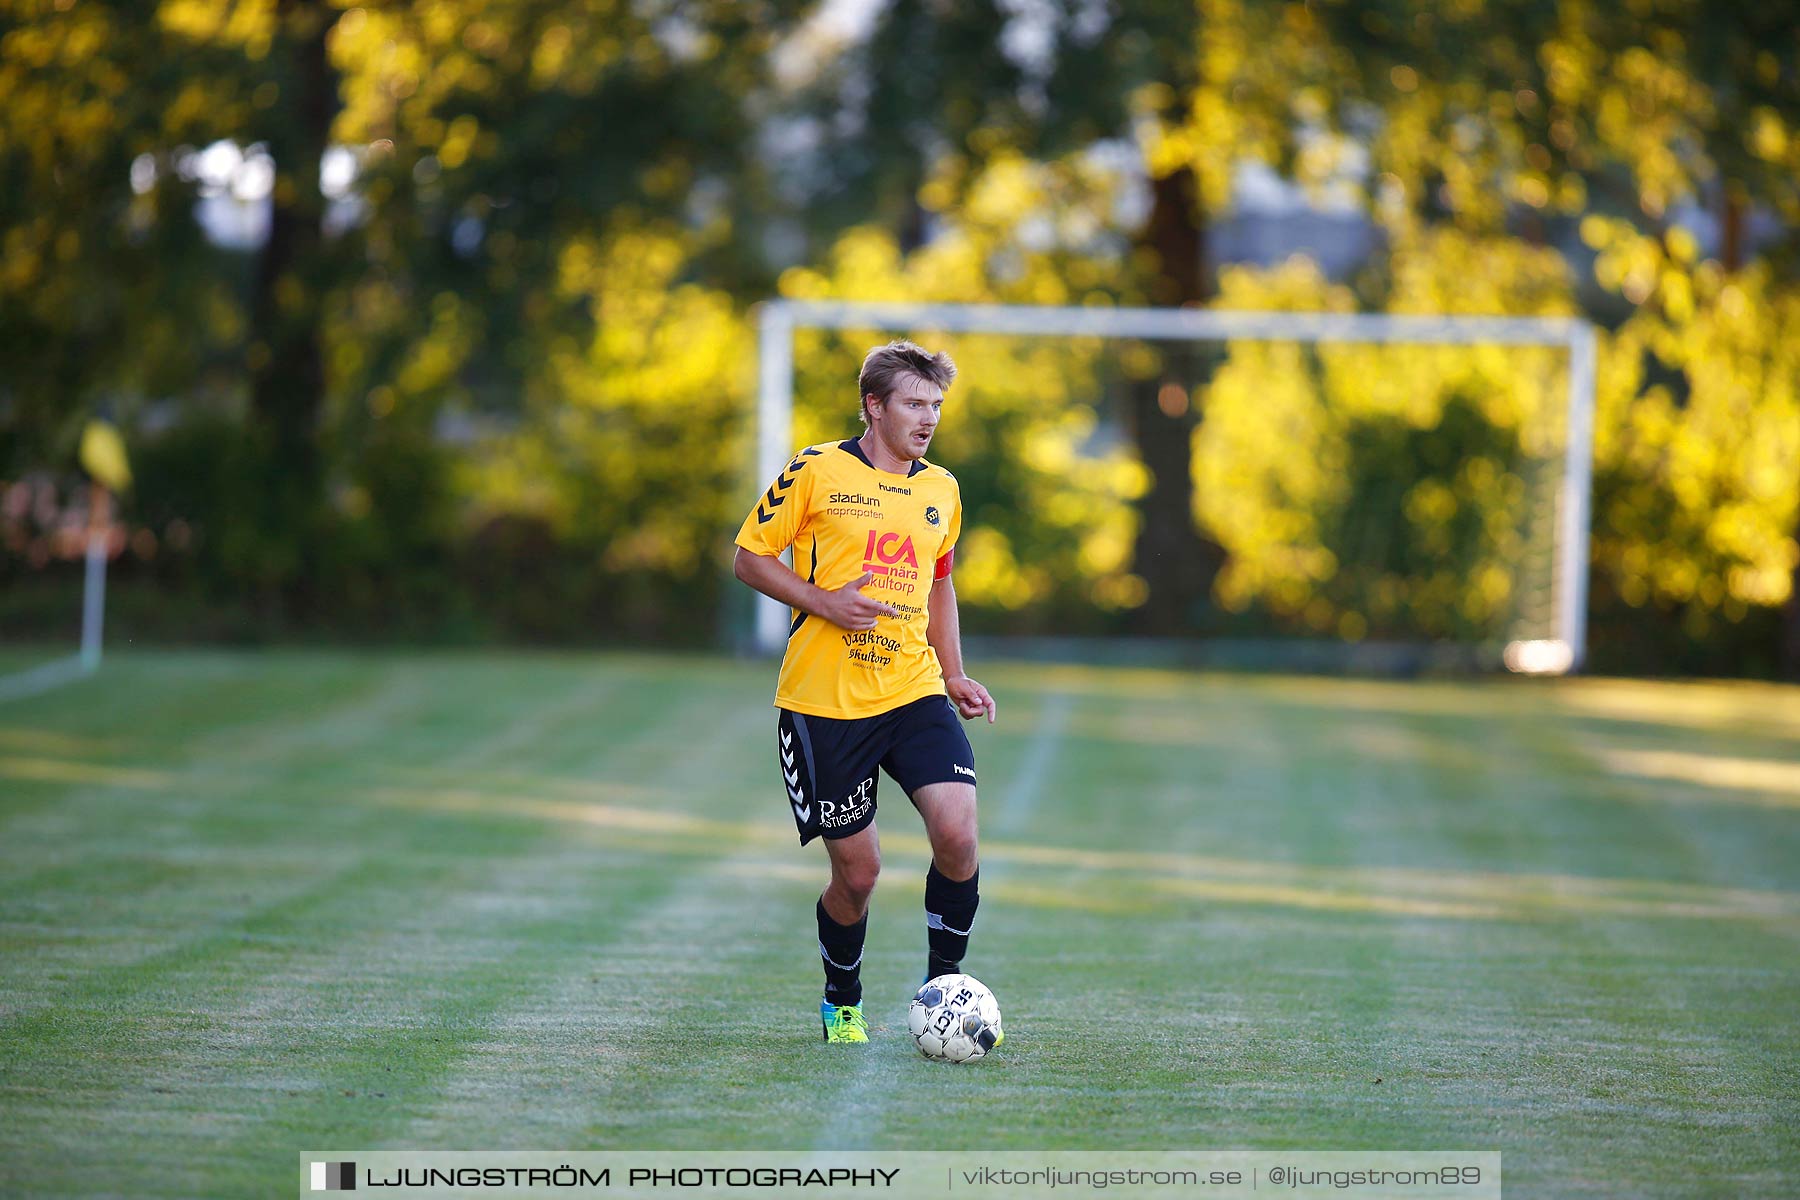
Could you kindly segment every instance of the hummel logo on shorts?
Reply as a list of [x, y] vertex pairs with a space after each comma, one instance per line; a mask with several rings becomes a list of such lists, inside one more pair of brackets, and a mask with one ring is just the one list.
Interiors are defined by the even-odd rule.
[[972, 781], [977, 777], [975, 772], [958, 764], [952, 764], [954, 770], [957, 774], [968, 776]]

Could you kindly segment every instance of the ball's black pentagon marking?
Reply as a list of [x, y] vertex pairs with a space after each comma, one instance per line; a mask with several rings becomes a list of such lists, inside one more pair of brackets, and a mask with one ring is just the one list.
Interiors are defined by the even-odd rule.
[[917, 999], [927, 1007], [935, 1007], [942, 1003], [944, 997], [942, 989], [935, 986], [927, 985], [921, 989], [917, 995]]
[[993, 1028], [984, 1026], [975, 1036], [975, 1040], [984, 1052], [991, 1050], [998, 1040]]
[[964, 1016], [962, 1020], [962, 1032], [972, 1037], [976, 1035], [984, 1028], [985, 1023], [980, 1015], [971, 1013]]

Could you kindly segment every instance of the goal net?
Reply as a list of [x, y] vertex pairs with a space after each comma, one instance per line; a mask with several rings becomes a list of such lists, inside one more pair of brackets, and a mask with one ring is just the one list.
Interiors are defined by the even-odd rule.
[[[868, 346], [901, 335], [953, 354], [962, 369], [930, 458], [958, 474], [966, 507], [956, 575], [966, 633], [1056, 644], [1103, 658], [1132, 656], [1218, 664], [1408, 669], [1433, 666], [1559, 674], [1580, 667], [1584, 648], [1595, 349], [1592, 327], [1577, 319], [778, 301], [761, 306], [755, 488], [775, 477], [798, 447], [857, 432], [853, 376]], [[1185, 516], [1213, 560], [1175, 641], [1133, 642], [1146, 601], [1167, 575], [1147, 569], [1139, 539], [1150, 503], [1172, 504], [1145, 463], [1144, 397], [1171, 420], [1150, 436], [1184, 439], [1193, 492]], [[754, 643], [779, 652], [791, 620], [779, 603], [758, 599]]]

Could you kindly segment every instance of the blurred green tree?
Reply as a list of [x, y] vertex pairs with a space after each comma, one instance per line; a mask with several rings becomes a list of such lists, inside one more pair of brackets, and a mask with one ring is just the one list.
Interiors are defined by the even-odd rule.
[[[1606, 347], [1597, 448], [1594, 615], [1603, 663], [1618, 670], [1655, 645], [1693, 647], [1676, 665], [1688, 670], [1777, 669], [1800, 679], [1800, 459], [1792, 400], [1800, 379], [1784, 350], [1798, 291], [1793, 270], [1800, 245], [1800, 35], [1790, 13], [1773, 7], [1729, 8], [1702, 0], [1594, 4], [1563, 0], [1544, 4], [1317, 6], [1334, 40], [1356, 48], [1359, 87], [1338, 97], [1344, 127], [1354, 128], [1356, 104], [1375, 98], [1387, 112], [1372, 141], [1377, 214], [1399, 236], [1423, 222], [1449, 221], [1473, 230], [1506, 230], [1540, 243], [1554, 224], [1574, 225], [1595, 259], [1589, 306], [1602, 322], [1623, 325]], [[1785, 232], [1752, 261], [1749, 223], [1757, 212], [1778, 222]], [[1697, 214], [1718, 230], [1713, 250], [1704, 255], [1692, 230]], [[1772, 640], [1770, 615], [1785, 608], [1785, 631]], [[1631, 617], [1631, 609], [1663, 617], [1646, 623]], [[1641, 634], [1627, 643], [1616, 635], [1635, 626]]]
[[[444, 569], [456, 491], [441, 416], [543, 420], [565, 394], [569, 349], [590, 339], [610, 290], [667, 284], [702, 268], [747, 290], [724, 227], [695, 217], [693, 189], [704, 180], [744, 181], [759, 171], [743, 99], [757, 86], [768, 46], [794, 4], [692, 3], [667, 11], [570, 3], [454, 3], [365, 7], [328, 0], [164, 0], [152, 5], [10, 0], [0, 41], [1, 162], [23, 185], [0, 198], [0, 344], [8, 368], [0, 405], [0, 470], [68, 460], [85, 412], [154, 408], [168, 455], [192, 461], [196, 436], [217, 443], [187, 493], [203, 556], [220, 590], [249, 590], [280, 619], [307, 621], [350, 606], [359, 620], [404, 609], [406, 600], [377, 581]], [[273, 177], [246, 198], [266, 205], [266, 229], [245, 250], [211, 244], [195, 206], [245, 182], [210, 178], [203, 160], [214, 146], [267, 166]], [[586, 276], [586, 291], [570, 287], [569, 252], [651, 223], [679, 250], [653, 282]], [[581, 469], [606, 476], [635, 454], [634, 429]], [[587, 406], [629, 427], [632, 401], [589, 386]]]
[[[1772, 213], [1791, 233], [1764, 256], [1790, 264], [1800, 216], [1800, 72], [1795, 71], [1796, 27], [1775, 9], [1730, 14], [1703, 0], [1599, 6], [1575, 0], [1465, 4], [1320, 2], [1261, 5], [1199, 0], [1190, 6], [1121, 7], [1090, 27], [1055, 20], [1034, 55], [1002, 54], [1016, 14], [975, 4], [940, 26], [923, 7], [896, 6], [871, 44], [932, 46], [932, 70], [955, 82], [943, 90], [891, 81], [910, 101], [893, 112], [872, 107], [868, 143], [891, 156], [938, 163], [918, 193], [922, 207], [953, 224], [994, 157], [1025, 151], [1046, 159], [1070, 136], [1129, 133], [1142, 152], [1153, 203], [1134, 229], [1136, 275], [1123, 293], [1162, 303], [1191, 303], [1211, 298], [1217, 285], [1206, 266], [1208, 224], [1230, 206], [1236, 170], [1259, 159], [1318, 193], [1356, 191], [1385, 233], [1390, 257], [1359, 283], [1362, 303], [1408, 305], [1398, 266], [1431, 250], [1434, 228], [1449, 223], [1511, 258], [1506, 242], [1541, 245], [1581, 221], [1590, 245], [1607, 240], [1581, 293], [1603, 322], [1687, 321], [1728, 295], [1769, 295], [1757, 344], [1778, 345], [1786, 272], [1731, 290], [1691, 274], [1748, 270], [1747, 215]], [[1687, 636], [1787, 604], [1788, 671], [1800, 671], [1793, 506], [1800, 479], [1758, 471], [1760, 527], [1778, 529], [1754, 556], [1701, 564], [1678, 536], [1653, 537], [1651, 496], [1671, 497], [1679, 477], [1646, 459], [1610, 458], [1625, 442], [1601, 431], [1597, 602], [1661, 607]], [[1156, 598], [1147, 629], [1192, 628], [1195, 586], [1219, 564], [1194, 544], [1174, 555], [1169, 526], [1188, 526], [1186, 458], [1168, 447], [1206, 444], [1199, 403], [1158, 415], [1150, 401], [1178, 370], [1138, 393], [1137, 448], [1154, 481], [1143, 499], [1136, 561]], [[1732, 367], [1713, 341], [1663, 337], [1659, 370], [1678, 375], [1677, 406]], [[1768, 384], [1744, 395], [1746, 426], [1785, 453], [1789, 386], [1776, 359]], [[1679, 596], [1628, 581], [1613, 541], [1667, 565], [1672, 577], [1721, 581]], [[1721, 231], [1714, 263], [1703, 263], [1672, 213], [1699, 203], [1715, 212]], [[1735, 460], [1716, 427], [1696, 420], [1672, 436], [1709, 459]], [[1431, 302], [1470, 312], [1471, 289], [1451, 287]], [[859, 176], [873, 186], [912, 179], [893, 165]], [[875, 203], [901, 237], [920, 221]], [[1482, 293], [1490, 311], [1514, 311], [1505, 295]], [[1645, 334], [1618, 343], [1618, 353], [1644, 352]], [[942, 46], [930, 39], [947, 27], [959, 35]], [[1609, 406], [1602, 419], [1629, 423], [1621, 409]], [[1175, 562], [1204, 568], [1180, 579]], [[1647, 391], [1626, 406], [1658, 404]], [[1031, 101], [1055, 94], [1051, 111]], [[1771, 584], [1783, 563], [1790, 580]]]
[[[1800, 671], [1800, 453], [1793, 450], [1793, 231], [1800, 228], [1800, 86], [1794, 26], [1779, 8], [1729, 11], [1705, 0], [1537, 0], [1028, 5], [900, 0], [863, 9], [790, 0], [635, 4], [478, 0], [362, 6], [343, 0], [0, 0], [0, 475], [70, 461], [84, 418], [103, 409], [134, 431], [140, 519], [192, 521], [208, 583], [301, 623], [339, 617], [366, 629], [405, 613], [497, 612], [505, 628], [565, 638], [593, 628], [705, 636], [719, 601], [715, 552], [734, 517], [751, 355], [745, 305], [778, 285], [789, 294], [1071, 303], [1231, 304], [1505, 312], [1588, 311], [1618, 331], [1605, 342], [1595, 534], [1595, 625], [1614, 665], [1651, 665], [1667, 633], [1705, 649], [1686, 666], [1772, 669], [1774, 615], [1787, 606], [1789, 670]], [[1483, 613], [1505, 537], [1511, 441], [1542, 387], [1512, 387], [1483, 359], [1450, 371], [1427, 357], [1282, 363], [1275, 348], [1196, 356], [1076, 345], [1035, 350], [959, 341], [985, 410], [971, 441], [1007, 461], [977, 505], [970, 599], [1034, 628], [1108, 613], [1104, 627], [1176, 632], [1253, 602], [1308, 630], [1382, 630], [1384, 605], [1446, 631]], [[1369, 212], [1384, 248], [1346, 287], [1297, 266], [1219, 275], [1211, 234], [1247, 161]], [[1352, 579], [1332, 504], [1386, 511], [1424, 554], [1446, 530], [1467, 543], [1448, 583], [1395, 599], [1398, 575]], [[1335, 479], [1252, 430], [1233, 406], [1277, 395], [1332, 445], [1356, 444], [1370, 471]], [[1129, 374], [1129, 450], [1098, 439], [1078, 385], [1103, 366]], [[1448, 468], [1417, 496], [1380, 493], [1381, 466], [1451, 447], [1495, 472]], [[236, 188], [268, 235], [219, 246], [194, 218]], [[1357, 372], [1403, 376], [1417, 394], [1405, 417]], [[1689, 233], [1698, 204], [1720, 230], [1710, 251]], [[1788, 235], [1758, 247], [1755, 221], [1773, 218]], [[228, 179], [207, 165], [220, 146], [242, 168]]]

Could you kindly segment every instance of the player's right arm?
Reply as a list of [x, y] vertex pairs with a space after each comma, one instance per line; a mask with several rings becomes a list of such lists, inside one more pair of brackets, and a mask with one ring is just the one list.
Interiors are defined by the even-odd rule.
[[824, 589], [803, 579], [777, 557], [756, 554], [740, 546], [735, 550], [734, 573], [738, 579], [760, 592], [790, 607], [802, 610], [848, 630], [869, 630], [875, 627], [880, 617], [898, 615], [893, 607], [863, 594], [860, 589], [873, 581], [873, 574], [867, 573], [835, 590]]

